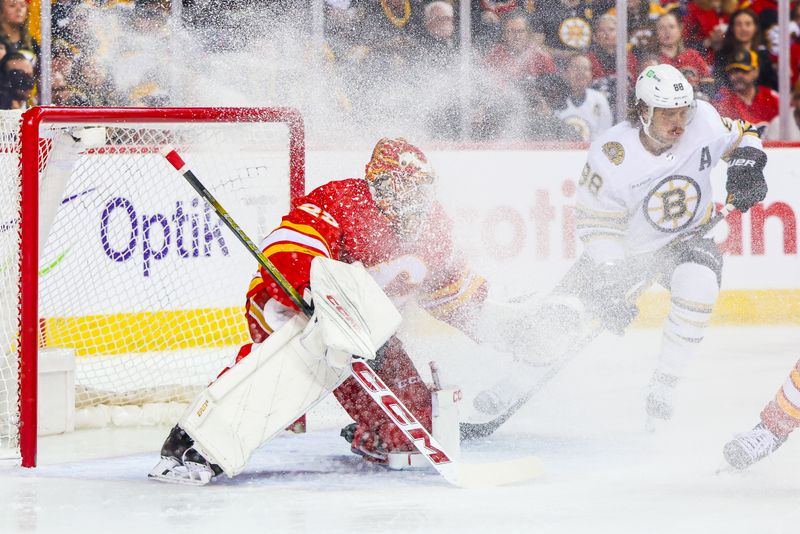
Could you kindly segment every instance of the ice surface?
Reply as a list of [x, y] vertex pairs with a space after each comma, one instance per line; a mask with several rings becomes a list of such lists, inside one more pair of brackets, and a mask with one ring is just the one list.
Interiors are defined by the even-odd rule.
[[[337, 432], [337, 414], [318, 417], [311, 432], [301, 436], [283, 435], [257, 452], [247, 471], [235, 479], [223, 479], [201, 488], [164, 485], [148, 481], [144, 475], [152, 466], [166, 429], [95, 431], [43, 440], [42, 466], [34, 470], [0, 468], [0, 532], [107, 532], [120, 533], [201, 532], [405, 532], [668, 533], [795, 533], [800, 522], [800, 436], [793, 436], [777, 453], [744, 473], [716, 472], [722, 466], [721, 447], [733, 434], [755, 425], [760, 410], [780, 386], [800, 354], [800, 328], [794, 327], [712, 328], [679, 392], [676, 415], [670, 426], [654, 436], [643, 431], [643, 390], [653, 366], [660, 339], [659, 330], [634, 330], [624, 338], [602, 336], [492, 438], [464, 445], [464, 456], [469, 462], [536, 453], [545, 464], [546, 474], [534, 482], [513, 487], [469, 490], [452, 489], [433, 472], [388, 472], [353, 457]], [[77, 448], [83, 457], [113, 454], [115, 448], [141, 451], [104, 458], [74, 460]], [[485, 373], [468, 365], [473, 375], [458, 378], [466, 383]], [[434, 341], [426, 347], [433, 353], [440, 349]]]

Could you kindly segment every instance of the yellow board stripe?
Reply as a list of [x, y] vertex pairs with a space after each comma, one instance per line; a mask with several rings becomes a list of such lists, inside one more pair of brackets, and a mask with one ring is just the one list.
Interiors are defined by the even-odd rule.
[[[711, 317], [711, 325], [800, 324], [800, 289], [754, 289], [750, 290], [722, 290]], [[633, 325], [642, 326], [660, 326], [667, 315], [670, 303], [669, 294], [665, 291], [654, 291], [645, 293], [639, 300], [640, 315]]]
[[[128, 353], [231, 346], [238, 346], [250, 341], [243, 307], [230, 307], [154, 312], [126, 313], [65, 318], [43, 318], [45, 325], [43, 343], [48, 347], [74, 347], [78, 355], [110, 355]], [[800, 324], [800, 289], [774, 289], [770, 290], [733, 290], [723, 291], [712, 315], [711, 325]], [[647, 292], [639, 300], [640, 313], [634, 325], [642, 327], [661, 326], [669, 310], [669, 295], [665, 292]], [[463, 303], [462, 298], [453, 303]]]
[[74, 348], [78, 356], [107, 355], [199, 348], [209, 348], [242, 345], [250, 340], [243, 307], [230, 308], [183, 310], [115, 314], [43, 319], [44, 327], [41, 342], [46, 347], [63, 347]]

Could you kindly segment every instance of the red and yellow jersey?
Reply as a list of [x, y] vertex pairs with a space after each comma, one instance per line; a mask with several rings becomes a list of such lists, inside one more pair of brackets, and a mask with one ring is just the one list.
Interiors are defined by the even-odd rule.
[[[439, 205], [435, 204], [413, 240], [402, 240], [374, 202], [366, 181], [362, 179], [348, 179], [330, 182], [295, 200], [291, 210], [282, 220], [281, 224], [266, 237], [260, 245], [265, 255], [301, 294], [308, 287], [311, 261], [318, 255], [350, 263], [361, 261], [392, 300], [400, 307], [413, 298], [434, 316], [464, 330], [470, 329], [469, 318], [486, 296], [485, 279], [471, 273], [453, 249], [450, 222]], [[253, 279], [247, 294], [246, 313], [251, 336], [255, 342], [263, 341], [272, 331], [265, 309], [271, 300], [294, 308], [287, 296], [262, 267]]]

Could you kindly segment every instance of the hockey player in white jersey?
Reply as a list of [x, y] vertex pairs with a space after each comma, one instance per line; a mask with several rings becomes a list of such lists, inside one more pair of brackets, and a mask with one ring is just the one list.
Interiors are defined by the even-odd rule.
[[628, 120], [616, 125], [592, 143], [577, 192], [577, 230], [585, 251], [536, 313], [535, 325], [526, 336], [525, 344], [530, 348], [511, 377], [476, 396], [475, 409], [488, 418], [481, 424], [461, 426], [464, 434], [485, 435], [501, 424], [545, 382], [563, 363], [604, 329], [621, 335], [637, 314], [635, 299], [651, 284], [658, 283], [670, 291], [670, 310], [664, 325], [657, 366], [649, 383], [645, 409], [649, 422], [666, 420], [672, 417], [674, 391], [695, 355], [718, 296], [721, 280], [722, 256], [713, 240], [704, 236], [715, 212], [710, 174], [718, 160], [728, 161], [727, 182], [728, 203], [743, 213], [765, 198], [767, 187], [763, 173], [767, 158], [755, 129], [745, 122], [721, 117], [709, 103], [694, 100], [692, 87], [678, 70], [667, 64], [647, 68], [636, 80], [635, 105]]

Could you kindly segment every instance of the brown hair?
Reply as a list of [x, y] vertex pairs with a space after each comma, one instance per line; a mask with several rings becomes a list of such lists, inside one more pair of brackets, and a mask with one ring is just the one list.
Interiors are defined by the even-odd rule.
[[[34, 44], [34, 40], [29, 31], [30, 11], [29, 4], [28, 6], [25, 21], [20, 29], [20, 46], [16, 47], [19, 49], [33, 50]], [[3, 24], [7, 24], [5, 20], [0, 13], [0, 29], [1, 29]], [[0, 0], [0, 12], [1, 13], [6, 0]], [[9, 44], [14, 45], [14, 42]]]
[[[683, 25], [681, 18], [674, 10], [672, 10], [660, 15], [657, 19], [655, 24], [656, 32], [657, 34], [657, 25], [660, 20], [670, 16], [674, 18], [678, 26], [680, 34], [677, 45], [677, 53], [679, 54], [683, 52], [685, 48], [682, 31]], [[653, 52], [660, 55], [660, 44], [657, 37], [653, 41]]]
[[751, 8], [743, 8], [735, 11], [731, 16], [728, 23], [728, 28], [724, 36], [722, 44], [720, 49], [719, 54], [724, 57], [732, 56], [733, 54], [741, 45], [735, 38], [734, 29], [734, 23], [737, 18], [745, 15], [751, 17], [755, 25], [756, 29], [750, 48], [755, 49], [764, 44], [764, 39], [758, 16]]

